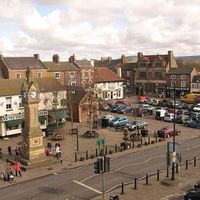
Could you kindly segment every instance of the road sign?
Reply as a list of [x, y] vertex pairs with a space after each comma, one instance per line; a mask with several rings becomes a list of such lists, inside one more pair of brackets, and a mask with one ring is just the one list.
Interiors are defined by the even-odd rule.
[[167, 147], [167, 165], [170, 166], [171, 164], [171, 162], [176, 162], [177, 160], [180, 164], [181, 162], [181, 145], [177, 143], [175, 143], [175, 152], [173, 152], [173, 142], [168, 142]]
[[103, 138], [99, 138], [97, 141], [97, 145], [99, 145], [100, 146], [105, 144], [105, 139]]

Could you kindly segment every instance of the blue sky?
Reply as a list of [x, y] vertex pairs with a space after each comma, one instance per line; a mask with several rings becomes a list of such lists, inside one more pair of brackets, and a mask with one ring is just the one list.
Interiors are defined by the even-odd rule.
[[3, 55], [16, 56], [30, 56], [37, 52], [43, 60], [51, 60], [52, 54], [56, 53], [60, 55], [61, 60], [65, 60], [75, 52], [77, 58], [99, 58], [102, 56], [110, 56], [114, 58], [120, 57], [123, 54], [128, 55], [135, 55], [140, 51], [147, 54], [167, 53], [168, 50], [173, 50], [175, 56], [186, 55], [200, 55], [200, 26], [199, 22], [200, 16], [200, 1], [196, 0], [191, 1], [183, 0], [107, 0], [32, 0], [2, 0], [0, 6], [0, 51]]

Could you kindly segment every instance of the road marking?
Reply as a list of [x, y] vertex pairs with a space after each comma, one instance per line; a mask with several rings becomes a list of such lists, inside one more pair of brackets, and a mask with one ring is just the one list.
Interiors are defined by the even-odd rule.
[[92, 175], [80, 181], [81, 183], [86, 181], [90, 179], [91, 178], [98, 176], [98, 174], [94, 175]]
[[82, 186], [97, 193], [100, 194], [101, 194], [103, 193], [87, 185], [75, 180], [73, 180], [73, 182]]

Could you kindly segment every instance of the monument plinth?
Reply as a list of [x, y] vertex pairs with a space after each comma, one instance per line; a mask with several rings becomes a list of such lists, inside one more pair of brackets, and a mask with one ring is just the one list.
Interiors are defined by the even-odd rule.
[[26, 76], [26, 81], [23, 83], [21, 92], [22, 96], [22, 101], [24, 108], [24, 127], [22, 133], [22, 147], [20, 160], [22, 164], [26, 165], [31, 167], [32, 166], [44, 165], [46, 163], [48, 166], [48, 162], [52, 162], [52, 161], [56, 162], [54, 158], [53, 160], [45, 156], [45, 150], [43, 142], [43, 135], [38, 119], [38, 103], [40, 102], [39, 93], [39, 89], [38, 85], [36, 81], [32, 80], [32, 74], [31, 70], [27, 67]]

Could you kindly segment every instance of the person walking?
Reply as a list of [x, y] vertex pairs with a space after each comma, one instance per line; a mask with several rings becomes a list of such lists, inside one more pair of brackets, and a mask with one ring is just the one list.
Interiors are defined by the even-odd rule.
[[21, 163], [18, 161], [16, 161], [14, 165], [14, 169], [17, 177], [19, 173], [20, 177], [22, 177], [21, 170]]
[[11, 146], [8, 146], [8, 154], [11, 155], [12, 155], [12, 150]]
[[59, 146], [56, 146], [55, 150], [56, 154], [56, 158], [59, 159], [61, 153], [60, 148]]

